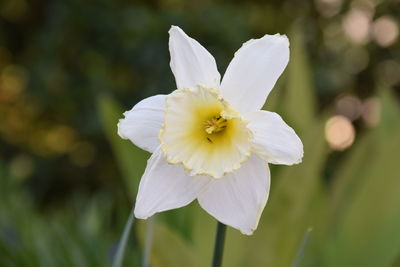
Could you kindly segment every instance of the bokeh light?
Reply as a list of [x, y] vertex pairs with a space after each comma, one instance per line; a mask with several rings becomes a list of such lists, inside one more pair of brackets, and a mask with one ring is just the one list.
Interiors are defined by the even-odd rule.
[[363, 101], [362, 106], [362, 118], [367, 126], [372, 127], [377, 126], [380, 120], [381, 116], [381, 103], [378, 97], [371, 97]]
[[332, 17], [339, 13], [342, 5], [342, 0], [316, 0], [315, 2], [317, 10], [325, 17], [330, 18], [328, 17]]
[[337, 114], [342, 115], [353, 121], [359, 118], [361, 114], [362, 110], [362, 104], [361, 100], [357, 97], [353, 95], [345, 95], [347, 96], [340, 97], [337, 101], [335, 106]]
[[391, 45], [397, 40], [399, 32], [398, 26], [396, 22], [392, 17], [388, 16], [382, 16], [375, 20], [372, 26], [372, 36], [375, 42], [379, 45], [383, 47], [387, 47]]
[[362, 8], [352, 8], [343, 18], [342, 25], [345, 33], [349, 40], [357, 44], [366, 44], [369, 40], [369, 35], [371, 18], [371, 14], [366, 10]]
[[330, 147], [334, 150], [340, 151], [344, 150], [353, 144], [355, 137], [355, 131], [354, 127], [351, 122], [348, 118], [340, 115], [336, 115], [327, 120], [325, 127], [325, 137]]

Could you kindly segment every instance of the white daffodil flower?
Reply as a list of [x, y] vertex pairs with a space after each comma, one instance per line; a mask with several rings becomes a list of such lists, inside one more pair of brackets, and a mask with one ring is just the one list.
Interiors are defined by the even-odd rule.
[[158, 95], [144, 99], [124, 114], [118, 125], [118, 133], [122, 138], [131, 140], [137, 146], [152, 153], [140, 183], [134, 213], [137, 218], [145, 219], [158, 212], [182, 207], [197, 199], [202, 208], [221, 222], [238, 229], [244, 234], [250, 235], [257, 227], [259, 219], [268, 199], [270, 184], [270, 173], [267, 163], [291, 165], [301, 162], [303, 154], [303, 144], [293, 129], [286, 124], [278, 114], [261, 109], [269, 93], [288, 63], [289, 57], [289, 42], [286, 36], [278, 35], [266, 35], [261, 38], [248, 41], [236, 52], [221, 82], [219, 73], [213, 56], [195, 40], [186, 35], [179, 27], [172, 26], [169, 32], [170, 65], [176, 80], [177, 89], [168, 95]]

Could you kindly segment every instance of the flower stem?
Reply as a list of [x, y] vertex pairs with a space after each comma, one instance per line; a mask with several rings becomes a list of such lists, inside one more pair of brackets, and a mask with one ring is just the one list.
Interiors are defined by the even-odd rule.
[[226, 231], [226, 225], [218, 221], [217, 226], [215, 241], [214, 250], [213, 256], [212, 267], [221, 267], [222, 263], [223, 255], [224, 243]]
[[132, 210], [127, 221], [124, 229], [123, 234], [120, 240], [115, 257], [114, 258], [112, 266], [115, 267], [121, 267], [122, 265], [125, 250], [127, 243], [134, 221], [134, 211], [132, 208]]

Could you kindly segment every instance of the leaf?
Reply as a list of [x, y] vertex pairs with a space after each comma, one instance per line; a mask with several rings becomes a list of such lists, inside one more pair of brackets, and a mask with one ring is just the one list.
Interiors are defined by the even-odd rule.
[[[158, 221], [155, 221], [153, 238], [154, 238], [150, 255], [150, 265], [154, 267], [164, 267], [187, 266], [195, 267], [197, 266], [201, 266], [196, 259], [196, 255], [194, 251], [192, 246], [188, 243], [177, 233], [173, 231], [168, 227]], [[144, 223], [139, 223], [139, 228], [141, 235], [139, 234], [143, 244], [145, 238], [143, 233], [145, 233], [144, 227]]]
[[370, 157], [371, 153], [375, 154], [377, 149], [377, 136], [371, 133], [367, 133], [358, 140], [356, 142], [342, 164], [338, 167], [336, 172], [332, 179], [333, 180], [332, 189], [332, 193], [330, 203], [330, 219], [329, 219], [331, 226], [340, 219], [340, 217], [344, 210], [348, 208], [348, 203], [354, 198], [354, 192], [370, 170], [374, 160], [374, 157]]
[[308, 54], [305, 48], [305, 41], [301, 29], [295, 25], [289, 35], [291, 55], [287, 71], [287, 84], [283, 103], [285, 111], [289, 124], [302, 132], [306, 130], [311, 124], [316, 114], [316, 99], [315, 92], [316, 92], [314, 84], [309, 61], [307, 56]]
[[122, 235], [119, 242], [116, 254], [115, 255], [113, 261], [113, 267], [121, 267], [123, 262], [126, 249], [130, 234], [135, 218], [134, 215], [134, 209], [132, 209], [130, 213], [129, 217], [127, 221]]
[[104, 131], [108, 139], [120, 169], [126, 185], [127, 185], [129, 194], [132, 200], [133, 200], [136, 195], [139, 182], [145, 168], [147, 158], [150, 157], [148, 153], [140, 149], [127, 140], [124, 140], [117, 135], [117, 124], [120, 118], [122, 118], [123, 111], [111, 97], [103, 94], [98, 96], [97, 103], [100, 116]]

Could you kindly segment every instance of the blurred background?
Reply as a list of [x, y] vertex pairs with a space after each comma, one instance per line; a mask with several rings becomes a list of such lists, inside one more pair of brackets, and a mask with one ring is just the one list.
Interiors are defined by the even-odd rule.
[[[169, 67], [168, 32], [170, 25], [178, 25], [201, 43], [215, 56], [220, 72], [224, 72], [235, 51], [247, 40], [278, 32], [289, 36], [292, 60], [267, 101], [264, 108], [280, 113], [302, 138], [305, 148], [304, 163], [292, 167], [272, 165], [272, 185], [270, 198], [254, 236], [247, 237], [232, 229], [228, 229], [223, 266], [292, 266], [308, 227], [313, 229], [298, 266], [335, 267], [400, 266], [400, 47], [399, 36], [400, 0], [284, 0], [217, 1], [153, 0], [148, 1], [110, 0], [85, 1], [77, 0], [0, 0], [0, 266], [110, 266], [135, 197], [139, 181], [149, 155], [117, 136], [117, 122], [123, 113], [143, 98], [159, 93], [168, 93], [175, 89], [175, 82]], [[184, 208], [159, 214], [154, 227], [154, 237], [150, 260], [151, 266], [206, 266], [210, 265], [216, 221], [200, 209], [196, 202]], [[146, 230], [146, 221], [135, 221], [123, 266], [140, 266]]]

